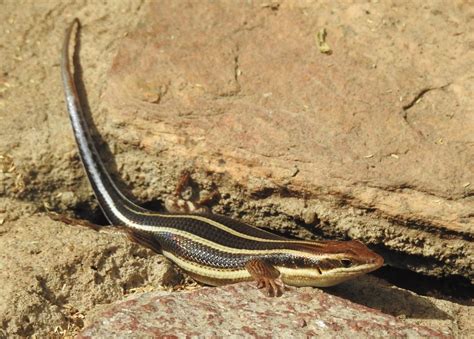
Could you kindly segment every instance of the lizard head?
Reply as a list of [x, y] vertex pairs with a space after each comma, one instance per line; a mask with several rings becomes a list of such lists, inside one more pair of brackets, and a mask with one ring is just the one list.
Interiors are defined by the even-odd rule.
[[281, 278], [286, 284], [296, 286], [308, 286], [325, 287], [334, 285], [380, 268], [383, 264], [384, 260], [381, 256], [372, 251], [359, 241], [351, 240], [353, 241], [320, 241], [312, 243], [308, 242], [301, 243], [298, 247], [301, 254], [295, 255], [283, 265], [281, 263], [275, 265], [281, 274]]

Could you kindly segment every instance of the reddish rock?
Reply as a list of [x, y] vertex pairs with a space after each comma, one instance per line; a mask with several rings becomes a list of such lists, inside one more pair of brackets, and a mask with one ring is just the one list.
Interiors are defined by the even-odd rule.
[[[391, 264], [437, 276], [461, 275], [473, 282], [474, 232], [473, 212], [474, 173], [472, 77], [465, 75], [474, 65], [468, 42], [461, 42], [472, 24], [461, 6], [444, 6], [440, 3], [359, 4], [319, 2], [310, 5], [283, 3], [274, 8], [253, 2], [231, 5], [212, 1], [204, 6], [192, 1], [164, 1], [152, 3], [147, 16], [122, 42], [110, 71], [103, 105], [107, 118], [115, 123], [108, 128], [114, 141], [137, 142], [151, 158], [159, 152], [158, 160], [167, 168], [190, 167], [197, 173], [215, 174], [210, 180], [227, 177], [216, 185], [234, 197], [236, 184], [257, 202], [242, 206], [231, 200], [231, 208], [239, 207], [255, 223], [276, 229], [291, 228], [294, 235], [307, 236], [302, 228], [295, 227], [294, 220], [302, 221], [311, 231], [328, 236], [350, 236], [386, 249], [386, 261]], [[320, 53], [315, 36], [322, 27], [328, 31], [327, 42], [333, 51], [331, 55]], [[401, 261], [398, 252], [413, 257]], [[444, 48], [438, 46], [447, 41], [453, 42]]]
[[[305, 288], [296, 289], [292, 288], [279, 298], [267, 298], [251, 283], [242, 283], [218, 288], [206, 288], [182, 293], [152, 292], [133, 296], [126, 300], [108, 306], [89, 317], [89, 325], [80, 333], [79, 338], [113, 337], [154, 337], [171, 336], [184, 337], [191, 336], [214, 337], [240, 336], [263, 337], [299, 338], [309, 336], [321, 336], [334, 338], [349, 337], [431, 337], [448, 338], [448, 334], [424, 327], [411, 324], [391, 316], [326, 293], [318, 289]], [[156, 311], [150, 312], [150, 306]]]

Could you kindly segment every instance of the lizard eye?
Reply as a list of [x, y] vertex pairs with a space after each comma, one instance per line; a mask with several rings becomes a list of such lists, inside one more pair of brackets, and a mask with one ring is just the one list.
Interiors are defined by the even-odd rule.
[[347, 259], [342, 259], [341, 262], [342, 265], [347, 268], [352, 266], [352, 264], [351, 260]]

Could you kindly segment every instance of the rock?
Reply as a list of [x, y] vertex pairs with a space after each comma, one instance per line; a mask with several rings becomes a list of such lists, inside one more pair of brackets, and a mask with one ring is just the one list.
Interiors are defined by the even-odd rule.
[[[474, 282], [474, 221], [472, 217], [474, 180], [473, 119], [473, 61], [462, 32], [473, 26], [462, 6], [445, 6], [440, 3], [413, 5], [410, 1], [399, 4], [339, 4], [320, 2], [309, 5], [282, 4], [274, 9], [253, 2], [232, 5], [213, 2], [204, 6], [171, 1], [152, 3], [140, 25], [123, 39], [110, 71], [102, 107], [108, 119], [127, 126], [126, 131], [107, 128], [113, 139], [125, 142], [136, 135], [152, 162], [158, 145], [160, 162], [166, 169], [189, 160], [196, 173], [214, 173], [220, 190], [236, 197], [236, 184], [246, 193], [240, 200], [255, 200], [256, 207], [251, 210], [233, 203], [234, 213], [247, 216], [252, 223], [306, 237], [304, 227], [295, 228], [295, 219], [304, 221], [308, 230], [326, 236], [356, 238], [382, 249], [387, 262], [392, 265], [440, 277], [459, 275]], [[334, 52], [330, 55], [320, 53], [314, 36], [322, 27], [327, 31], [326, 41]], [[160, 100], [153, 103], [142, 98], [152, 90], [159, 94]], [[279, 211], [267, 218], [258, 213], [270, 205]], [[152, 170], [146, 176], [149, 183], [154, 175]], [[441, 46], [454, 38], [458, 43]], [[423, 13], [423, 19], [412, 13]], [[320, 218], [308, 218], [313, 213]]]
[[279, 298], [264, 297], [255, 287], [253, 283], [242, 283], [218, 288], [205, 288], [189, 292], [174, 293], [152, 292], [134, 296], [105, 307], [89, 318], [90, 324], [79, 334], [78, 338], [113, 337], [117, 338], [134, 337], [222, 337], [235, 336], [293, 338], [304, 338], [316, 336], [330, 338], [367, 337], [431, 337], [448, 338], [448, 334], [425, 327], [415, 325], [377, 311], [328, 294], [318, 289], [304, 288], [292, 289]]
[[131, 242], [123, 234], [97, 232], [81, 226], [65, 225], [44, 216], [35, 216], [4, 224], [9, 230], [1, 235], [0, 258], [0, 279], [2, 286], [0, 290], [0, 322], [5, 335], [18, 336], [46, 335], [59, 331], [82, 327], [84, 315], [97, 304], [108, 303], [119, 300], [136, 289], [156, 287], [161, 283], [163, 275], [168, 273], [167, 266], [162, 264], [163, 257], [154, 255], [151, 251]]

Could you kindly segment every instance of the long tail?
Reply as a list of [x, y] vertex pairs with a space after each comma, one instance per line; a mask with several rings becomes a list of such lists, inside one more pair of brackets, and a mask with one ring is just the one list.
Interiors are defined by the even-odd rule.
[[133, 211], [146, 211], [128, 199], [117, 187], [107, 172], [98, 152], [95, 146], [87, 125], [72, 74], [70, 65], [69, 54], [69, 47], [71, 34], [75, 24], [80, 30], [80, 21], [76, 18], [66, 31], [61, 58], [61, 69], [63, 85], [66, 99], [67, 106], [75, 138], [83, 165], [95, 195], [99, 201], [99, 205], [110, 223], [114, 225], [125, 225], [130, 222], [130, 217], [133, 217]]

